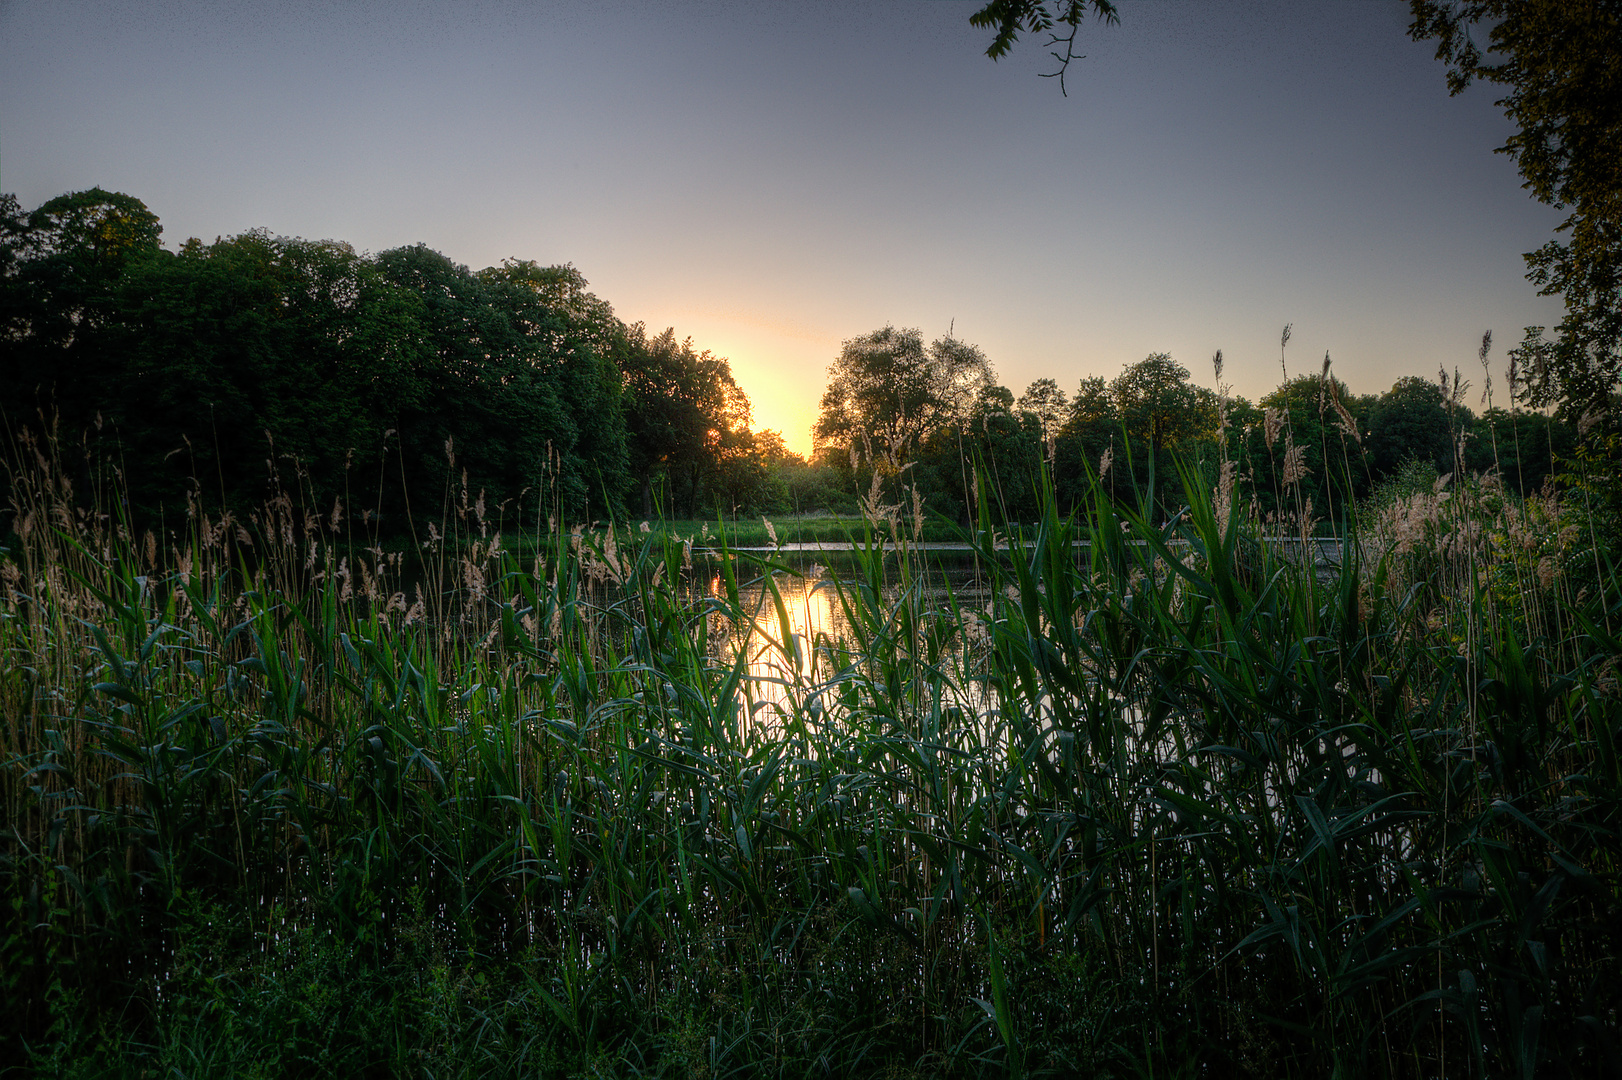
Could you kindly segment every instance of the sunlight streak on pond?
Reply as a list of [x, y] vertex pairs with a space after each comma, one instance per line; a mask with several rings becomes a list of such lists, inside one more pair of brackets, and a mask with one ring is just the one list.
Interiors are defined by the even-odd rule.
[[[747, 627], [739, 626], [719, 615], [713, 616], [712, 637], [717, 656], [734, 661], [741, 651], [748, 655], [746, 672], [750, 696], [756, 704], [770, 702], [787, 709], [789, 695], [814, 692], [814, 685], [829, 676], [826, 650], [842, 642], [851, 630], [832, 582], [820, 575], [816, 566], [806, 577], [775, 576], [776, 595], [762, 583], [740, 591], [741, 608], [751, 614]], [[724, 596], [724, 586], [718, 576], [710, 582], [710, 596]]]
[[700, 592], [718, 607], [707, 619], [711, 662], [731, 667], [743, 659], [737, 696], [759, 736], [780, 729], [784, 719], [800, 715], [813, 724], [837, 721], [869, 694], [857, 689], [873, 678], [885, 683], [881, 670], [898, 662], [909, 668], [931, 650], [921, 636], [907, 643], [893, 636], [903, 624], [938, 636], [934, 646], [956, 697], [967, 691], [978, 713], [983, 697], [967, 689], [961, 664], [963, 642], [952, 629], [960, 619], [982, 613], [990, 596], [969, 563], [933, 567], [928, 579], [879, 586], [877, 594], [864, 577], [810, 563], [799, 572], [774, 572], [769, 588], [764, 578], [739, 584], [736, 609], [726, 602], [726, 585], [721, 575], [712, 575]]

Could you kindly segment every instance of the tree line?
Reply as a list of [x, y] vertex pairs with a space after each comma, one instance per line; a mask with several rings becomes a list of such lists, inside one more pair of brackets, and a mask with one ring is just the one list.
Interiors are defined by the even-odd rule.
[[[815, 462], [843, 476], [842, 486], [876, 503], [919, 504], [964, 521], [976, 512], [982, 475], [998, 516], [1031, 521], [1038, 503], [1037, 477], [1044, 463], [1051, 465], [1058, 496], [1066, 510], [1083, 506], [1095, 475], [1115, 499], [1168, 516], [1180, 508], [1181, 469], [1190, 469], [1209, 487], [1234, 484], [1265, 513], [1301, 513], [1336, 524], [1411, 461], [1442, 474], [1498, 470], [1507, 491], [1537, 492], [1578, 441], [1574, 425], [1542, 413], [1504, 407], [1484, 392], [1479, 415], [1464, 402], [1471, 383], [1456, 371], [1433, 380], [1406, 376], [1381, 395], [1353, 394], [1332, 372], [1327, 354], [1320, 370], [1291, 377], [1257, 402], [1226, 393], [1220, 352], [1213, 358], [1218, 391], [1193, 383], [1189, 370], [1164, 352], [1128, 365], [1113, 380], [1087, 376], [1069, 395], [1051, 378], [1037, 379], [1019, 396], [1000, 384], [982, 350], [947, 336], [926, 345], [920, 330], [887, 327], [847, 342], [831, 368], [815, 431]], [[1480, 358], [1485, 365], [1490, 339], [1484, 339]]]
[[1464, 405], [1465, 380], [1404, 378], [1383, 395], [1354, 395], [1328, 369], [1296, 376], [1256, 403], [1194, 384], [1187, 368], [1162, 352], [1130, 365], [1112, 380], [1088, 376], [1068, 394], [1054, 379], [1037, 379], [1018, 397], [999, 383], [982, 349], [949, 336], [926, 343], [920, 330], [886, 327], [846, 342], [829, 370], [810, 463], [788, 451], [779, 433], [751, 431], [751, 405], [725, 360], [674, 335], [621, 321], [576, 268], [511, 259], [476, 272], [421, 244], [363, 255], [344, 242], [277, 237], [262, 231], [164, 249], [158, 218], [136, 197], [95, 189], [60, 196], [27, 213], [12, 196], [0, 196], [0, 397], [10, 461], [51, 440], [80, 483], [100, 464], [116, 471], [121, 511], [134, 519], [177, 521], [198, 504], [244, 509], [290, 489], [306, 504], [361, 519], [382, 533], [406, 531], [414, 513], [439, 518], [448, 499], [505, 523], [826, 509], [842, 511], [903, 505], [965, 522], [976, 509], [978, 468], [1002, 512], [1017, 520], [1034, 517], [1040, 470], [1051, 466], [1060, 499], [1074, 508], [1095, 474], [1117, 498], [1173, 513], [1179, 466], [1201, 470], [1212, 485], [1224, 482], [1220, 461], [1236, 462], [1235, 482], [1274, 512], [1287, 488], [1293, 505], [1333, 522], [1410, 459], [1448, 471], [1500, 468], [1507, 490], [1535, 491], [1576, 441], [1571, 425], [1544, 415], [1492, 406], [1478, 416]]
[[309, 505], [337, 504], [388, 529], [403, 528], [415, 506], [437, 516], [444, 498], [471, 499], [490, 516], [587, 520], [625, 513], [690, 515], [773, 502], [771, 466], [787, 454], [776, 432], [751, 432], [751, 408], [727, 361], [674, 336], [620, 321], [576, 268], [514, 259], [476, 272], [421, 244], [366, 255], [339, 241], [286, 238], [259, 231], [164, 249], [159, 220], [138, 198], [98, 189], [62, 195], [26, 213], [13, 195], [0, 196], [0, 401], [12, 458], [54, 436], [66, 464], [84, 474], [96, 462], [111, 463], [130, 516], [176, 518], [195, 500], [242, 507], [294, 488]]

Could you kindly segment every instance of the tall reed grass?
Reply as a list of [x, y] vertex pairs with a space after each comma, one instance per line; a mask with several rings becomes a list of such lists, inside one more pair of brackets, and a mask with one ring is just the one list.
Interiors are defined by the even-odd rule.
[[[712, 571], [669, 533], [616, 540], [544, 527], [523, 564], [455, 508], [429, 539], [424, 567], [350, 545], [341, 514], [277, 501], [247, 521], [192, 516], [169, 534], [120, 528], [115, 486], [84, 500], [45, 448], [10, 480], [15, 532], [0, 601], [0, 977], [7, 985], [0, 1057], [21, 1075], [1032, 1076], [1615, 1076], [1622, 986], [1621, 765], [1622, 591], [1609, 549], [1564, 531], [1572, 508], [1520, 503], [1486, 487], [1389, 518], [1444, 530], [1406, 540], [1370, 526], [1330, 575], [1281, 554], [1243, 507], [1185, 476], [1186, 513], [1163, 527], [1119, 508], [1096, 483], [1086, 514], [1061, 518], [1046, 484], [1042, 520], [1009, 543], [981, 497], [972, 603], [911, 546], [887, 554], [872, 531], [848, 568], [823, 577], [851, 628], [841, 638], [796, 636], [779, 583], [793, 568], [723, 550]], [[735, 635], [764, 625], [784, 660], [762, 681]]]

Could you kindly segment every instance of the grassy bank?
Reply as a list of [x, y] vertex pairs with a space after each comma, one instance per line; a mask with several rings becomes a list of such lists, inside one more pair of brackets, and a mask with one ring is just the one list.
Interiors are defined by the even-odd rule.
[[[615, 532], [616, 544], [638, 546], [650, 535], [662, 541], [688, 542], [699, 548], [771, 548], [791, 544], [833, 544], [862, 543], [871, 529], [870, 522], [860, 516], [820, 515], [780, 515], [711, 519], [654, 519], [614, 523], [596, 522], [580, 530], [600, 546], [611, 528]], [[915, 530], [909, 522], [904, 539], [927, 543], [960, 541], [964, 531], [959, 525], [939, 519], [921, 518]], [[520, 554], [533, 555], [550, 542], [549, 538], [515, 530], [507, 534], [503, 542]]]
[[[19, 558], [3, 568], [0, 699], [0, 969], [7, 984], [0, 1058], [36, 1075], [789, 1076], [1358, 1076], [1615, 1075], [1622, 991], [1622, 764], [1618, 761], [1622, 604], [1615, 563], [1576, 505], [1518, 503], [1481, 486], [1371, 510], [1364, 544], [1328, 579], [1278, 556], [1243, 510], [1191, 486], [1185, 518], [1157, 528], [1095, 496], [1091, 526], [1048, 513], [1027, 544], [974, 552], [988, 600], [940, 600], [915, 558], [868, 555], [826, 578], [852, 629], [843, 640], [792, 638], [764, 559], [723, 559], [721, 596], [692, 588], [683, 526], [616, 537], [554, 533], [520, 552], [445, 525], [427, 585], [402, 588], [397, 559], [339, 555], [319, 519], [282, 505], [242, 524], [194, 520], [189, 541], [169, 548], [67, 510], [47, 479], [15, 478]], [[779, 682], [755, 682], [732, 632], [759, 618], [790, 657]]]

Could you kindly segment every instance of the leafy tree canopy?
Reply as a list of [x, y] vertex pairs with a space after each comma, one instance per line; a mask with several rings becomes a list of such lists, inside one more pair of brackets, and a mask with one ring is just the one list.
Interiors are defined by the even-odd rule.
[[1214, 436], [1217, 420], [1217, 401], [1214, 392], [1190, 383], [1190, 372], [1166, 353], [1156, 353], [1126, 368], [1110, 385], [1110, 396], [1127, 435], [1158, 452], [1179, 443]]
[[1070, 62], [1082, 56], [1074, 51], [1079, 30], [1089, 9], [1099, 20], [1113, 26], [1119, 22], [1118, 12], [1114, 0], [1022, 0], [992, 0], [969, 17], [972, 26], [994, 30], [995, 35], [985, 54], [995, 60], [1008, 53], [1022, 33], [1046, 34], [1045, 45], [1059, 66], [1043, 77], [1058, 77], [1062, 93], [1067, 93], [1064, 77]]
[[1434, 465], [1439, 473], [1451, 472], [1454, 454], [1447, 397], [1436, 383], [1416, 376], [1408, 376], [1401, 379], [1375, 403], [1370, 419], [1369, 453], [1371, 466], [1376, 476], [1391, 475], [1407, 459], [1412, 458]]
[[1017, 406], [1021, 413], [1029, 413], [1037, 419], [1045, 439], [1053, 439], [1065, 421], [1068, 411], [1068, 402], [1064, 392], [1052, 378], [1041, 378], [1032, 382], [1018, 399]]
[[131, 257], [155, 252], [158, 248], [161, 229], [158, 218], [138, 199], [123, 193], [109, 192], [98, 187], [56, 197], [43, 204], [28, 216], [29, 244], [20, 252], [24, 257], [34, 259], [54, 255], [72, 256], [102, 267], [119, 267]]
[[891, 469], [900, 468], [934, 431], [968, 417], [982, 390], [994, 385], [990, 364], [979, 347], [945, 336], [925, 347], [920, 330], [888, 327], [845, 342], [839, 357], [829, 366], [829, 379], [813, 434], [819, 451], [834, 446], [848, 454], [857, 453], [870, 462], [886, 462]]
[[654, 513], [654, 488], [664, 489], [667, 512], [698, 514], [718, 499], [730, 506], [748, 503], [747, 492], [759, 479], [750, 426], [752, 417], [749, 399], [733, 378], [728, 360], [694, 348], [690, 339], [677, 341], [673, 328], [650, 337], [641, 323], [629, 327], [618, 357], [623, 377], [625, 405], [631, 436], [631, 466], [640, 478], [644, 515]]
[[[1449, 91], [1457, 95], [1478, 78], [1509, 88], [1497, 103], [1518, 129], [1499, 150], [1513, 158], [1531, 193], [1540, 201], [1569, 213], [1558, 229], [1570, 240], [1553, 240], [1526, 256], [1530, 278], [1545, 295], [1562, 295], [1567, 310], [1557, 339], [1545, 340], [1535, 327], [1516, 354], [1521, 391], [1531, 405], [1558, 403], [1578, 413], [1607, 403], [1622, 376], [1622, 106], [1622, 2], [1612, 0], [1412, 0], [1410, 34], [1416, 41], [1435, 39], [1437, 58], [1447, 63]], [[1486, 49], [1476, 39], [1481, 27], [1486, 27]]]
[[441, 501], [452, 488], [492, 507], [525, 503], [576, 520], [620, 510], [634, 489], [631, 465], [675, 479], [685, 504], [696, 510], [761, 502], [765, 459], [754, 450], [749, 402], [724, 361], [667, 335], [654, 340], [620, 322], [576, 268], [515, 260], [475, 272], [420, 244], [366, 255], [337, 240], [308, 241], [253, 231], [209, 244], [193, 239], [171, 252], [160, 246], [158, 218], [133, 196], [96, 189], [63, 195], [27, 213], [12, 196], [0, 196], [0, 409], [6, 425], [50, 428], [75, 441], [87, 430], [121, 461], [133, 512], [154, 516], [198, 497], [236, 507], [258, 505], [268, 478], [324, 505], [336, 494], [401, 529], [413, 504]]

